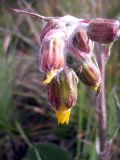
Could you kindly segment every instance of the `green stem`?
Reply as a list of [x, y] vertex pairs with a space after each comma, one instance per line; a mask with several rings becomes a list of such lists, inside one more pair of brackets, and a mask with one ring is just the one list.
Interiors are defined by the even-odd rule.
[[36, 147], [30, 142], [28, 138], [25, 134], [23, 130], [18, 121], [16, 121], [15, 125], [16, 123], [16, 127], [21, 135], [21, 136], [25, 141], [29, 147], [33, 149], [36, 156], [37, 160], [42, 160], [38, 151]]
[[84, 87], [82, 84], [80, 87], [81, 92], [78, 93], [80, 93], [79, 97], [81, 98], [78, 98], [78, 102], [79, 106], [77, 107], [79, 107], [78, 116], [78, 126], [77, 141], [77, 156], [76, 154], [77, 160], [81, 159], [80, 158], [81, 144], [81, 140], [80, 133], [82, 128], [83, 114], [83, 110], [82, 112], [84, 105], [84, 93], [83, 93], [85, 88]]

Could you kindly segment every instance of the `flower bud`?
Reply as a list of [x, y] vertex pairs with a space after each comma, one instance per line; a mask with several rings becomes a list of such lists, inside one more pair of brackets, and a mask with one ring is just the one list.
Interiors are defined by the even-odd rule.
[[43, 83], [47, 84], [48, 83], [52, 80], [52, 79], [57, 73], [57, 72], [63, 68], [65, 62], [64, 53], [64, 48], [65, 44], [64, 39], [65, 33], [63, 31], [59, 30], [50, 30], [46, 35], [42, 42], [40, 49], [40, 53], [39, 56], [40, 54], [39, 61], [40, 69], [45, 72], [46, 72], [46, 78]]
[[112, 42], [117, 39], [120, 35], [119, 36], [120, 32], [120, 25], [119, 21], [115, 20], [99, 19], [94, 19], [96, 20], [92, 20], [89, 24], [87, 30], [88, 36], [91, 40], [101, 43], [108, 43]]
[[81, 29], [79, 32], [75, 33], [74, 37], [73, 38], [73, 43], [74, 47], [75, 47], [81, 51], [82, 52], [89, 53], [93, 47], [93, 46], [90, 39], [89, 39], [86, 31]]
[[71, 69], [67, 67], [66, 69], [61, 71], [49, 84], [47, 89], [48, 91], [48, 98], [52, 105], [58, 119], [58, 123], [64, 124], [64, 123], [68, 124], [69, 123], [69, 119], [71, 110], [71, 108], [75, 106], [77, 99], [77, 89], [78, 79], [74, 71]]
[[83, 60], [85, 61], [81, 62], [81, 65], [78, 71], [77, 72], [78, 78], [85, 84], [92, 87], [96, 90], [98, 91], [100, 89], [101, 79], [101, 75], [99, 70], [91, 60]]

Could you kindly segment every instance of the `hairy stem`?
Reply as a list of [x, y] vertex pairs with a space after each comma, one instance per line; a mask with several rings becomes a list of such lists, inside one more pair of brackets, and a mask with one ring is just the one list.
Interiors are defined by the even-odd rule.
[[99, 145], [100, 151], [100, 160], [108, 160], [109, 157], [108, 154], [109, 151], [108, 150], [109, 146], [108, 148], [106, 138], [107, 121], [106, 105], [105, 96], [105, 60], [104, 47], [100, 45], [99, 44], [97, 51], [98, 61], [101, 74], [101, 91], [99, 96], [97, 100], [97, 107], [98, 123], [98, 127], [99, 137], [99, 141], [100, 147]]
[[26, 15], [24, 14], [29, 15], [35, 17], [42, 21], [46, 21], [47, 22], [52, 19], [57, 19], [60, 17], [45, 17], [39, 14], [35, 13], [22, 10], [12, 8], [8, 8], [8, 10], [19, 14], [23, 14]]

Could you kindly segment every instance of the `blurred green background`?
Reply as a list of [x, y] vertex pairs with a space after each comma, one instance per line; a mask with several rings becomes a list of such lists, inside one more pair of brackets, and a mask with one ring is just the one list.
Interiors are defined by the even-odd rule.
[[[97, 17], [119, 19], [120, 13], [120, 0], [41, 0], [1, 0], [0, 3], [0, 160], [62, 160], [97, 160], [98, 158], [96, 152], [98, 138], [96, 117], [94, 99], [91, 89], [79, 82], [78, 99], [76, 106], [72, 111], [69, 125], [58, 125], [57, 120], [46, 97], [46, 88], [42, 84], [43, 75], [39, 72], [36, 57], [40, 43], [39, 38], [40, 32], [43, 24], [36, 19], [29, 16], [19, 15], [13, 13], [8, 10], [9, 7], [14, 8], [18, 8], [24, 10], [28, 10], [32, 12], [36, 12], [45, 16], [57, 16], [72, 15], [79, 18], [92, 19]], [[108, 140], [114, 136], [114, 141], [111, 154], [111, 160], [120, 160], [120, 130], [118, 127], [120, 122], [120, 41], [117, 41], [112, 48], [112, 53], [106, 68], [106, 98], [108, 118], [108, 129], [107, 134]], [[117, 128], [119, 132], [115, 132]]]

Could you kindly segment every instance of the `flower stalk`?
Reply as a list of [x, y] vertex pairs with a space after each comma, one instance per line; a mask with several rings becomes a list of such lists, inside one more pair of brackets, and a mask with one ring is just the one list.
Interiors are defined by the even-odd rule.
[[[16, 13], [26, 15], [24, 14], [29, 15], [31, 16], [39, 19], [39, 20], [47, 22], [52, 19], [55, 19], [55, 17], [50, 17], [45, 17], [39, 14], [30, 12], [17, 9], [9, 8], [9, 10]], [[60, 18], [58, 17], [56, 17], [56, 18]]]
[[108, 160], [109, 158], [108, 153], [109, 151], [107, 145], [106, 137], [107, 123], [107, 116], [106, 109], [105, 92], [105, 55], [103, 46], [100, 43], [97, 49], [97, 55], [99, 60], [98, 62], [100, 70], [101, 76], [101, 91], [98, 98], [96, 99], [97, 101], [97, 105], [96, 110], [97, 108], [98, 124], [99, 140], [99, 150], [100, 160]]

